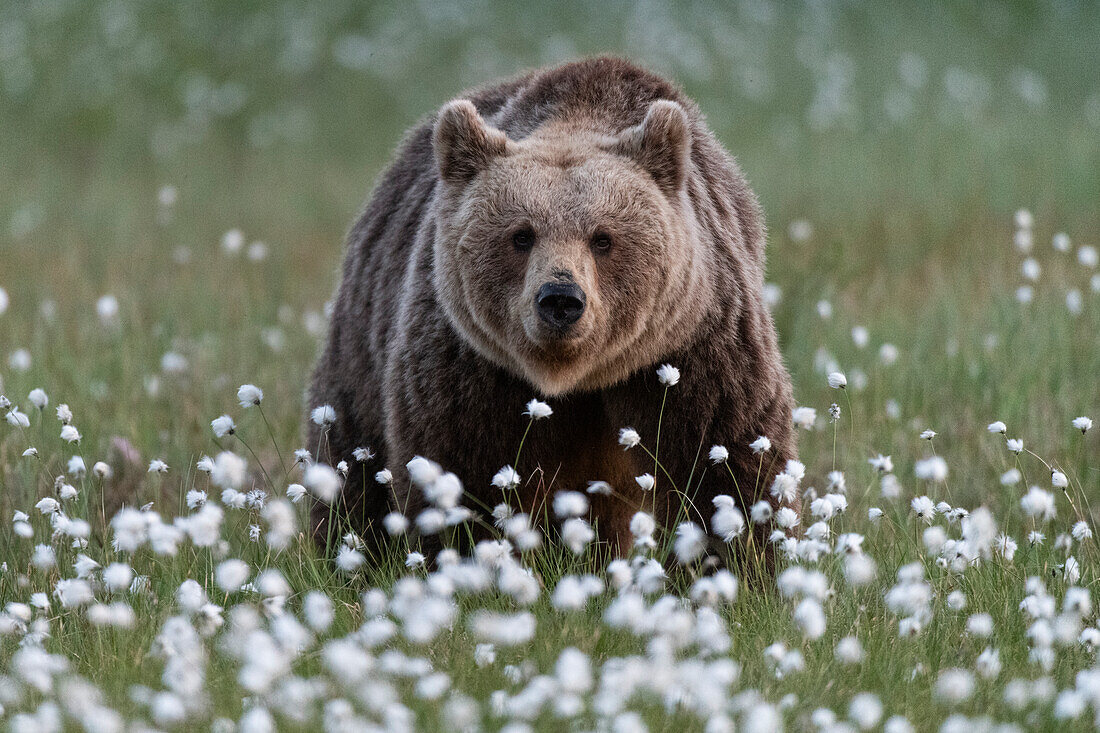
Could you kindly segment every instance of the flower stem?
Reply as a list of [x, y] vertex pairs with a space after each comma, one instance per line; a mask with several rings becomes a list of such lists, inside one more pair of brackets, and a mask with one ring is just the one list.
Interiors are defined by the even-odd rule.
[[261, 405], [257, 404], [256, 406], [262, 418], [274, 447], [278, 456], [281, 468], [284, 474], [284, 478], [290, 475], [286, 467], [284, 460], [270, 424], [263, 410]]

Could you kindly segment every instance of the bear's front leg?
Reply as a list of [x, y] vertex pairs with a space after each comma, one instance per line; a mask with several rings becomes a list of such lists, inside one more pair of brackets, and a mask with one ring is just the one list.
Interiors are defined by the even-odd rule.
[[[743, 393], [735, 384], [717, 379], [706, 364], [683, 354], [677, 362], [685, 365], [678, 380], [660, 379], [655, 368], [641, 373], [607, 394], [608, 409], [621, 426], [635, 428], [641, 442], [630, 451], [647, 464], [646, 470], [654, 476], [653, 501], [657, 521], [671, 532], [681, 522], [692, 521], [712, 534], [712, 548], [726, 554], [724, 538], [714, 539], [715, 498], [727, 494], [745, 519], [745, 531], [733, 545], [735, 555], [757, 558], [768, 573], [772, 564], [771, 543], [767, 542], [773, 526], [772, 521], [750, 522], [753, 505], [763, 500], [773, 512], [780, 502], [771, 492], [776, 476], [796, 454], [790, 420], [790, 397], [782, 385], [760, 385], [753, 394]], [[754, 450], [752, 444], [763, 434], [770, 444], [767, 450]]]
[[[392, 489], [394, 508], [413, 520], [429, 505], [422, 491], [411, 482], [405, 465], [417, 455], [438, 463], [443, 471], [455, 473], [463, 483], [464, 493], [461, 503], [477, 514], [474, 535], [485, 536], [485, 523], [491, 523], [492, 508], [506, 497], [492, 482], [495, 472], [515, 461], [516, 451], [528, 419], [522, 415], [522, 406], [531, 396], [531, 389], [480, 356], [439, 325], [440, 333], [432, 334], [430, 329], [420, 333], [416, 350], [398, 341], [387, 369], [385, 399], [387, 455], [394, 478]], [[434, 342], [425, 347], [423, 340], [431, 338]]]

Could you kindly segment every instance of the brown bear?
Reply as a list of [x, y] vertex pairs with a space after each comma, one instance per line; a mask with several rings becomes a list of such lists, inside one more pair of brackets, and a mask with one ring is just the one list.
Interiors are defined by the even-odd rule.
[[[310, 449], [332, 464], [344, 459], [353, 466], [335, 512], [320, 504], [313, 513], [316, 536], [335, 536], [329, 516], [346, 516], [366, 540], [377, 534], [381, 518], [395, 507], [413, 518], [425, 504], [403, 468], [417, 454], [432, 459], [463, 480], [469, 506], [482, 512], [503, 500], [490, 478], [514, 460], [528, 421], [523, 407], [533, 396], [548, 400], [554, 415], [531, 425], [518, 465], [520, 508], [542, 517], [545, 499], [560, 490], [583, 490], [592, 479], [608, 482], [615, 494], [592, 496], [590, 511], [602, 538], [629, 547], [628, 521], [639, 508], [655, 511], [659, 520], [691, 519], [706, 526], [716, 494], [733, 494], [743, 511], [767, 494], [773, 477], [796, 452], [791, 423], [791, 385], [763, 297], [765, 230], [759, 205], [738, 167], [708, 129], [696, 105], [671, 83], [624, 60], [602, 56], [532, 72], [463, 94], [408, 134], [351, 232], [326, 346], [315, 369], [308, 405], [332, 405], [336, 421], [324, 429], [311, 425]], [[683, 378], [673, 386], [664, 385], [655, 372], [665, 362], [678, 368]], [[620, 428], [637, 429], [644, 445], [628, 450], [618, 443]], [[707, 460], [713, 443], [729, 449], [728, 467]], [[361, 466], [352, 456], [357, 447], [372, 447], [375, 458]], [[645, 493], [634, 478], [646, 473], [656, 476], [656, 489]], [[763, 434], [772, 449], [758, 456], [748, 445]], [[376, 483], [375, 472], [390, 467], [392, 484]]]

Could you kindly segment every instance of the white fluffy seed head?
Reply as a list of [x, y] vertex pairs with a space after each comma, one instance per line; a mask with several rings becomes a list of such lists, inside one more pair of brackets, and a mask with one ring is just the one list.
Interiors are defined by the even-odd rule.
[[655, 532], [656, 526], [654, 518], [649, 514], [645, 512], [636, 512], [632, 518], [630, 524], [630, 530], [633, 536], [639, 540], [643, 540], [651, 538]]
[[42, 410], [49, 405], [49, 399], [45, 391], [40, 388], [35, 388], [29, 393], [28, 398], [32, 405], [38, 409]]
[[312, 494], [323, 502], [328, 503], [334, 501], [340, 490], [341, 486], [340, 480], [335, 471], [329, 465], [317, 463], [307, 467], [303, 476], [303, 483], [306, 488]]
[[239, 559], [233, 558], [222, 562], [215, 568], [215, 581], [220, 589], [227, 593], [233, 593], [239, 590], [247, 581], [250, 574], [250, 569], [247, 563]]
[[247, 473], [247, 464], [244, 459], [229, 451], [223, 451], [215, 458], [211, 472], [211, 483], [223, 489], [240, 489], [245, 481]]
[[236, 429], [235, 423], [229, 415], [223, 415], [211, 421], [211, 427], [216, 437], [221, 438], [235, 433]]
[[815, 408], [801, 406], [794, 408], [792, 415], [792, 421], [795, 426], [805, 430], [812, 430], [816, 424], [817, 414]]
[[553, 412], [552, 408], [546, 403], [537, 399], [532, 399], [526, 405], [524, 415], [536, 420], [550, 417]]
[[253, 406], [258, 406], [262, 402], [264, 395], [263, 391], [257, 386], [250, 384], [244, 384], [239, 387], [237, 394], [237, 398], [241, 406], [247, 408]]
[[642, 441], [639, 434], [634, 428], [626, 427], [619, 430], [618, 443], [628, 449], [636, 446]]
[[333, 407], [329, 405], [323, 405], [314, 408], [311, 412], [311, 421], [320, 427], [327, 428], [336, 422], [336, 413]]
[[680, 370], [669, 364], [664, 364], [656, 370], [659, 382], [667, 387], [675, 386], [680, 381]]

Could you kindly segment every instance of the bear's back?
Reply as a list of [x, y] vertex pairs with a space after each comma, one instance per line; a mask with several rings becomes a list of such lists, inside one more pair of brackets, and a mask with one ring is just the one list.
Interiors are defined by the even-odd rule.
[[554, 67], [520, 77], [519, 84], [511, 89], [509, 99], [496, 110], [484, 109], [478, 103], [479, 113], [515, 141], [524, 138], [548, 122], [569, 121], [611, 135], [641, 122], [651, 102], [662, 99], [676, 101], [684, 107], [694, 122], [698, 115], [693, 104], [670, 82], [624, 60], [612, 57], [596, 57]]

